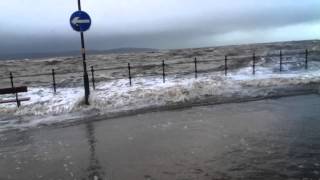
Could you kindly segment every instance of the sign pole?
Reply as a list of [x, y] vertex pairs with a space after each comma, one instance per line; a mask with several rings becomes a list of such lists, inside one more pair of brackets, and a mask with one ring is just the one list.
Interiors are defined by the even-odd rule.
[[[87, 71], [86, 58], [85, 45], [84, 38], [84, 34], [81, 30], [80, 34], [81, 38], [81, 49], [82, 47], [81, 51], [83, 60], [83, 68], [84, 72], [83, 76], [84, 80], [85, 99], [85, 104], [88, 105], [89, 105], [89, 100], [90, 90], [89, 83], [89, 79]], [[81, 11], [81, 0], [78, 0], [78, 10]]]

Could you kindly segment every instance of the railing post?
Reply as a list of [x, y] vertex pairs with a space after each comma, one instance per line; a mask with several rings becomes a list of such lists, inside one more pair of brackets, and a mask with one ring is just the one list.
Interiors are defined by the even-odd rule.
[[195, 78], [199, 77], [197, 75], [198, 72], [197, 67], [197, 58], [194, 58], [195, 72]]
[[94, 68], [95, 67], [91, 66], [92, 80], [93, 87], [94, 91], [96, 89], [95, 84], [95, 79], [94, 72]]
[[227, 62], [228, 59], [226, 55], [225, 58], [225, 67], [224, 65], [225, 76], [227, 76], [228, 67]]
[[[10, 76], [11, 86], [14, 90], [15, 86], [14, 88], [13, 77], [12, 72], [10, 72]], [[20, 103], [19, 99], [18, 98], [18, 93], [17, 92], [15, 93], [16, 97], [17, 107], [19, 108], [21, 104]]]
[[308, 69], [308, 57], [309, 53], [307, 48], [305, 51], [305, 69]]
[[165, 72], [165, 63], [163, 59], [162, 61], [162, 71], [163, 79], [163, 83], [165, 83], [165, 75], [166, 77]]
[[55, 71], [56, 70], [52, 69], [52, 73], [53, 85], [54, 94], [56, 94], [56, 84], [55, 75]]
[[282, 54], [282, 50], [280, 50], [280, 72], [282, 72], [282, 62], [283, 58]]
[[252, 74], [255, 75], [255, 73], [256, 69], [255, 71], [256, 65], [256, 60], [255, 51], [253, 54], [253, 58], [252, 71], [253, 69]]
[[129, 80], [130, 86], [132, 86], [132, 82], [131, 71], [131, 67], [129, 62], [128, 65], [128, 70]]

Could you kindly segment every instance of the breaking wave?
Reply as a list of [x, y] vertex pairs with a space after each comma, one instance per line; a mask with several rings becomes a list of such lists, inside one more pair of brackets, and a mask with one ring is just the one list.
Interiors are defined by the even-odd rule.
[[220, 73], [207, 73], [201, 74], [196, 80], [191, 74], [183, 77], [168, 77], [166, 83], [162, 83], [162, 78], [138, 78], [134, 79], [134, 84], [130, 87], [128, 80], [117, 80], [98, 84], [96, 90], [91, 92], [90, 101], [90, 106], [83, 105], [83, 87], [57, 89], [59, 91], [54, 95], [51, 88], [30, 88], [29, 92], [19, 95], [25, 97], [30, 97], [31, 101], [23, 102], [21, 107], [17, 108], [15, 104], [0, 104], [0, 130], [6, 130], [14, 128], [26, 128], [49, 124], [77, 122], [98, 117], [112, 117], [149, 110], [162, 109], [169, 109], [175, 107], [183, 107], [198, 104], [214, 104], [219, 103], [243, 101], [278, 96], [294, 95], [302, 93], [315, 93], [319, 92], [320, 82], [320, 70], [317, 68], [309, 70], [289, 71], [281, 73], [275, 73], [269, 68], [260, 67], [253, 77], [251, 68], [244, 68], [225, 76]]

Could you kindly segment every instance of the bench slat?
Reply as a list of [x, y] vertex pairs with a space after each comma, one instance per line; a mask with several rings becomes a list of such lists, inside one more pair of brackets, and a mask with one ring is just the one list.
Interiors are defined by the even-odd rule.
[[[16, 101], [16, 99], [10, 99], [6, 100], [2, 100], [1, 99], [0, 104], [9, 103], [15, 103]], [[24, 98], [19, 98], [20, 103], [21, 102], [24, 101], [28, 101], [31, 99], [28, 97]]]
[[8, 88], [0, 89], [0, 95], [7, 94], [12, 94], [22, 92], [27, 92], [28, 90], [27, 91], [27, 86], [20, 86], [22, 87]]

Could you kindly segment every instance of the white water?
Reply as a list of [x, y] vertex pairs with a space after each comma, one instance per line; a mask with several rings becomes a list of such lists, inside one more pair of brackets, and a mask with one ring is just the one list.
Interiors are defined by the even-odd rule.
[[83, 106], [83, 88], [63, 88], [57, 89], [57, 94], [53, 94], [52, 89], [48, 88], [30, 88], [28, 93], [20, 93], [20, 97], [30, 97], [31, 101], [23, 102], [21, 107], [17, 109], [16, 104], [0, 104], [0, 113], [4, 118], [0, 122], [0, 130], [15, 128], [21, 128], [38, 126], [40, 124], [50, 124], [60, 122], [76, 121], [82, 118], [93, 116], [106, 115], [114, 113], [122, 113], [126, 112], [180, 104], [189, 104], [196, 101], [200, 102], [211, 97], [227, 98], [256, 97], [267, 97], [276, 92], [276, 88], [285, 88], [291, 86], [306, 85], [312, 83], [320, 83], [320, 70], [317, 68], [307, 70], [309, 71], [302, 70], [291, 72], [275, 73], [269, 68], [257, 68], [256, 76], [252, 76], [252, 68], [244, 68], [232, 73], [226, 77], [212, 73], [208, 74], [200, 74], [197, 80], [193, 75], [177, 78], [169, 77], [164, 85], [161, 78], [137, 78], [133, 79], [133, 86], [130, 87], [127, 79], [98, 84], [96, 90], [91, 92], [90, 100], [91, 106]]

